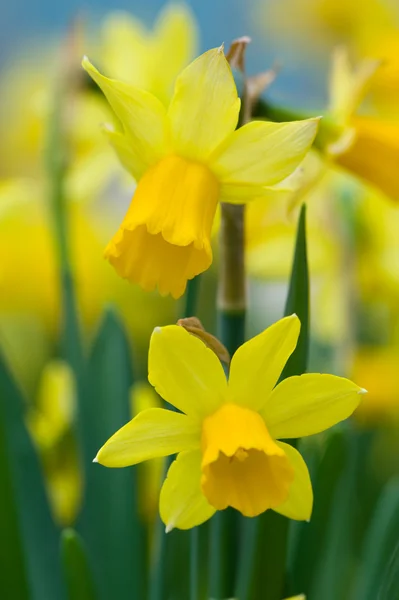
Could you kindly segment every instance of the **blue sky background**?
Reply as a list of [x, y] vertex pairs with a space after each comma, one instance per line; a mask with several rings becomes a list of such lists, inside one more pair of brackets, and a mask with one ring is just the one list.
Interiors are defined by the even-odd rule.
[[[277, 48], [271, 40], [277, 38], [268, 34], [272, 25], [260, 18], [259, 4], [276, 1], [283, 2], [285, 0], [186, 0], [196, 15], [201, 30], [201, 49], [205, 49], [225, 43], [241, 35], [249, 35], [253, 41], [248, 53], [248, 70], [253, 72], [267, 68], [276, 61], [282, 64], [282, 69], [277, 81], [271, 91], [271, 96], [288, 105], [299, 104], [317, 109], [323, 101], [325, 89], [324, 83], [314, 76], [314, 69], [309, 68], [299, 60], [298, 49], [290, 48], [290, 39], [279, 39]], [[10, 0], [2, 4], [0, 24], [0, 67], [7, 65], [15, 54], [25, 55], [29, 60], [29, 44], [32, 39], [37, 43], [51, 36], [62, 35], [77, 14], [84, 14], [88, 20], [96, 20], [109, 11], [119, 9], [131, 11], [149, 25], [153, 22], [160, 8], [165, 4], [165, 0], [119, 0], [115, 2], [107, 0], [30, 0]]]

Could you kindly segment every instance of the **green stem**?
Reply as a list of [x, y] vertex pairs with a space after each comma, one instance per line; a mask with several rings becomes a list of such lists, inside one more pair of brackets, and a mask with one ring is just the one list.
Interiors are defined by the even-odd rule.
[[185, 295], [184, 299], [184, 303], [183, 318], [188, 318], [196, 315], [198, 304], [201, 276], [199, 275], [188, 281]]
[[194, 527], [190, 532], [190, 600], [199, 600], [199, 527]]

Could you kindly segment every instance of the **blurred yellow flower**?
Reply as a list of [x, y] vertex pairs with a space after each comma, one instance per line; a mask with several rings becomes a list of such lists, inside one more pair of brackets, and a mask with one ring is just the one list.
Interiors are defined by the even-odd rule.
[[371, 115], [365, 116], [357, 114], [360, 106], [376, 75], [381, 64], [379, 60], [362, 60], [354, 70], [351, 66], [346, 48], [337, 48], [334, 53], [332, 70], [330, 80], [330, 104], [328, 114], [328, 119], [331, 124], [331, 131], [332, 141], [326, 144], [327, 153], [332, 157], [336, 164], [342, 167], [371, 184], [394, 200], [399, 201], [399, 179], [396, 167], [399, 159], [399, 145], [397, 140], [399, 131], [399, 121], [387, 121], [378, 116]]
[[61, 361], [52, 361], [46, 365], [41, 379], [36, 406], [29, 411], [27, 417], [27, 424], [33, 438], [38, 447], [43, 463], [49, 494], [55, 520], [64, 526], [73, 523], [79, 509], [82, 490], [82, 483], [76, 449], [72, 433], [76, 398], [73, 375], [69, 367]]
[[229, 382], [216, 355], [200, 340], [178, 325], [155, 329], [150, 342], [149, 361], [149, 381], [163, 398], [182, 412], [154, 408], [143, 412], [112, 436], [100, 450], [95, 460], [108, 467], [121, 467], [139, 463], [150, 458], [179, 453], [170, 468], [160, 494], [160, 514], [168, 532], [174, 527], [188, 529], [209, 519], [217, 511], [232, 506], [247, 516], [255, 516], [270, 508], [290, 518], [309, 521], [312, 509], [312, 488], [307, 468], [299, 452], [290, 445], [277, 440], [315, 434], [350, 416], [357, 406], [364, 391], [348, 380], [330, 375], [310, 374], [289, 378], [276, 385], [284, 365], [295, 348], [300, 330], [300, 320], [294, 315], [279, 321], [239, 348], [232, 359]]
[[362, 382], [366, 385], [369, 392], [356, 413], [357, 419], [366, 423], [380, 421], [392, 422], [392, 419], [399, 419], [399, 399], [398, 395], [399, 383], [399, 374], [398, 370], [399, 358], [399, 348], [395, 346], [371, 346], [359, 348], [355, 354], [351, 372], [353, 378], [360, 377]]
[[379, 0], [362, 0], [361, 7], [356, 1], [340, 0], [285, 0], [285, 2], [272, 1], [259, 3], [261, 14], [255, 12], [258, 27], [264, 28], [267, 22], [267, 35], [286, 39], [295, 43], [302, 53], [306, 53], [314, 58], [318, 58], [323, 50], [328, 52], [339, 43], [357, 47], [375, 39], [376, 35], [393, 28], [397, 11], [394, 3], [390, 3]]
[[393, 200], [399, 202], [399, 173], [397, 167], [399, 163], [399, 121], [387, 121], [377, 117], [356, 116], [352, 118], [351, 123], [355, 133], [354, 138], [348, 149], [335, 158], [336, 163], [368, 182], [384, 193]]
[[177, 76], [196, 54], [198, 33], [194, 16], [190, 8], [183, 3], [175, 4], [166, 4], [161, 11], [152, 29], [148, 30], [144, 27], [143, 23], [129, 13], [121, 12], [112, 12], [104, 20], [100, 37], [101, 41], [96, 55], [105, 72], [113, 73], [115, 78], [120, 79], [153, 94], [166, 105], [169, 101], [173, 90], [174, 82]]
[[[42, 186], [31, 178], [0, 182], [0, 254], [8, 258], [0, 263], [0, 327], [1, 345], [18, 379], [30, 395], [36, 384], [37, 373], [51, 352], [51, 345], [58, 334], [62, 306], [57, 261], [52, 230], [52, 219]], [[136, 346], [146, 350], [149, 337], [156, 323], [169, 323], [175, 312], [174, 303], [155, 294], [147, 295], [138, 287], [126, 287], [102, 258], [102, 250], [113, 217], [104, 213], [100, 218], [95, 209], [76, 203], [68, 203], [69, 241], [80, 317], [85, 335], [91, 334], [98, 323], [107, 303], [115, 305], [120, 312], [130, 338]], [[26, 353], [27, 346], [34, 345], [37, 351], [33, 353]]]
[[317, 130], [318, 119], [281, 124], [262, 122], [253, 122], [235, 131], [239, 115], [240, 103], [232, 74], [222, 49], [209, 50], [193, 62], [179, 76], [168, 111], [154, 96], [122, 82], [103, 77], [85, 57], [83, 66], [101, 88], [123, 126], [123, 133], [109, 127], [106, 132], [122, 163], [139, 182], [132, 202], [120, 228], [106, 248], [105, 255], [121, 276], [140, 285], [148, 291], [158, 287], [161, 294], [172, 294], [176, 299], [184, 293], [187, 281], [207, 269], [212, 261], [210, 236], [218, 201], [243, 203], [263, 194], [265, 186], [276, 185], [296, 169], [311, 145]]
[[323, 162], [316, 154], [311, 152], [307, 156], [302, 166], [304, 180], [298, 190], [280, 192], [278, 196], [274, 193], [270, 198], [259, 198], [247, 206], [245, 219], [246, 263], [248, 274], [252, 279], [257, 281], [256, 289], [260, 289], [259, 282], [265, 282], [265, 286], [282, 283], [286, 284], [291, 272], [297, 225], [298, 205], [306, 201], [307, 211], [307, 240], [309, 268], [311, 285], [312, 325], [312, 332], [319, 341], [331, 344], [341, 343], [347, 335], [348, 328], [346, 303], [347, 299], [344, 289], [344, 273], [346, 269], [342, 239], [336, 205], [339, 188], [336, 173]]

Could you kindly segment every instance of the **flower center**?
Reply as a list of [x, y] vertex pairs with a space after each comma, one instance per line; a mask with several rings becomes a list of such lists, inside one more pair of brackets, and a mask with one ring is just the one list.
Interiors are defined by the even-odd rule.
[[289, 489], [294, 477], [294, 472], [283, 449], [272, 439], [261, 416], [253, 410], [232, 404], [225, 404], [215, 413], [204, 420], [202, 434], [202, 451], [203, 455], [201, 484], [203, 492], [212, 506], [219, 510], [232, 506], [246, 516], [255, 516], [270, 508], [274, 508], [282, 504], [288, 497]]
[[219, 195], [219, 184], [212, 172], [205, 165], [184, 159], [174, 154], [163, 158], [146, 172], [139, 182], [127, 213], [119, 230], [107, 247], [105, 254], [121, 276], [138, 283], [146, 289], [153, 289], [157, 284], [162, 294], [172, 293], [176, 298], [183, 293], [187, 281], [208, 268], [212, 261], [212, 254], [210, 238]]

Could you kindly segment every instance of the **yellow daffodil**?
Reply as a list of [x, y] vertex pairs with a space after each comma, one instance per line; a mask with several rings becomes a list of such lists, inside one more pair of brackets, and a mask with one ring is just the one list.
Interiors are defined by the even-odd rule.
[[276, 385], [286, 362], [295, 348], [300, 330], [299, 318], [293, 315], [279, 321], [239, 348], [232, 358], [229, 380], [215, 354], [199, 339], [177, 325], [155, 329], [150, 342], [149, 359], [149, 381], [163, 398], [182, 412], [154, 408], [141, 413], [111, 437], [94, 460], [108, 467], [122, 467], [139, 463], [150, 458], [179, 453], [170, 468], [160, 494], [160, 514], [168, 532], [174, 527], [187, 529], [206, 521], [217, 511], [232, 506], [246, 516], [256, 516], [270, 508], [292, 519], [310, 520], [312, 508], [312, 488], [307, 467], [298, 451], [290, 445], [278, 440], [315, 434], [350, 416], [357, 406], [363, 390], [348, 380], [331, 375], [311, 374], [289, 378]]
[[265, 186], [273, 186], [291, 174], [303, 159], [313, 140], [317, 129], [317, 119], [281, 124], [261, 122], [253, 122], [235, 131], [239, 115], [240, 103], [232, 74], [222, 48], [208, 51], [193, 62], [178, 77], [168, 110], [152, 95], [123, 82], [103, 77], [85, 57], [82, 65], [101, 88], [123, 127], [123, 133], [108, 127], [106, 132], [122, 163], [133, 175], [138, 184], [133, 200], [119, 230], [106, 248], [105, 255], [121, 276], [140, 285], [148, 291], [158, 286], [161, 295], [170, 293], [177, 298], [183, 294], [187, 281], [207, 269], [212, 261], [210, 234], [218, 202], [243, 203], [262, 194]]
[[336, 163], [363, 179], [382, 191], [391, 199], [399, 202], [399, 175], [397, 167], [399, 163], [399, 121], [390, 121], [371, 116], [357, 116], [352, 119], [352, 126], [355, 132], [354, 140], [345, 152], [336, 157]]
[[379, 189], [389, 197], [395, 200], [399, 201], [399, 180], [396, 167], [399, 159], [399, 145], [397, 140], [399, 132], [399, 121], [387, 120], [377, 115], [359, 115], [358, 110], [377, 73], [382, 62], [375, 60], [364, 60], [360, 62], [357, 68], [353, 69], [350, 64], [347, 52], [344, 48], [339, 48], [334, 53], [333, 66], [330, 81], [330, 95], [329, 120], [332, 125], [331, 130], [333, 141], [326, 145], [327, 152], [336, 164], [344, 168]]

